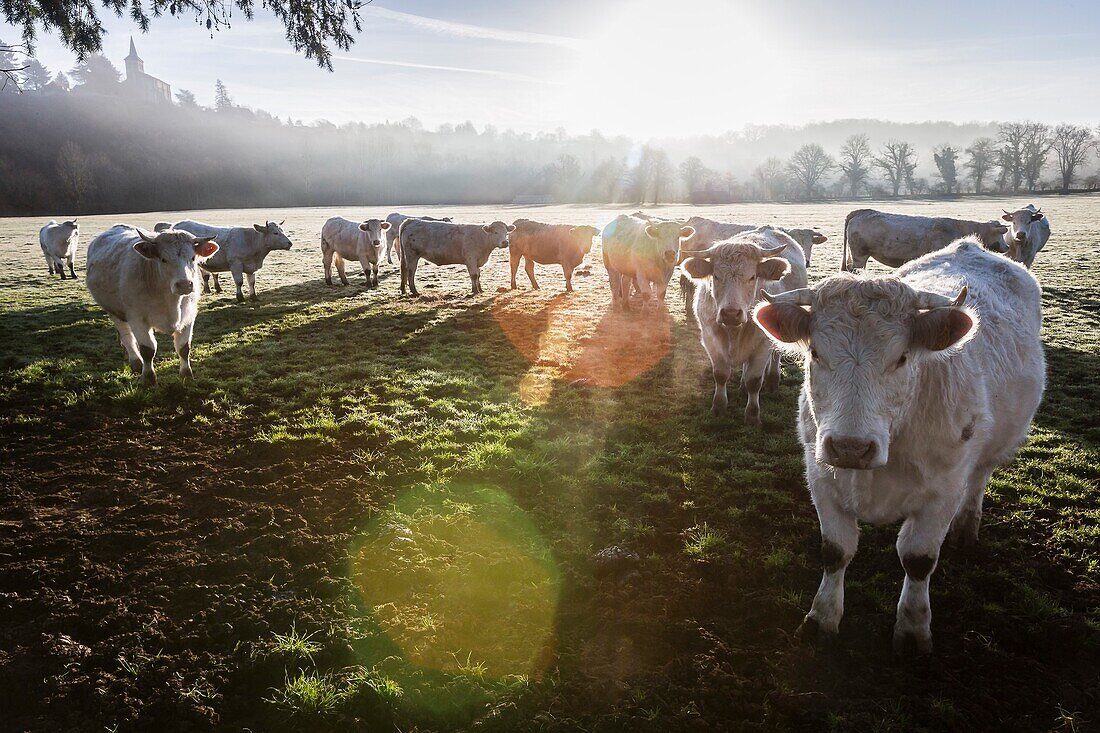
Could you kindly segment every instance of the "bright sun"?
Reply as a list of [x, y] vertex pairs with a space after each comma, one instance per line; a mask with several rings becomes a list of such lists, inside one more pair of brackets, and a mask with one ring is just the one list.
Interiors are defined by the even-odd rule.
[[[598, 128], [640, 136], [674, 135], [696, 130], [722, 131], [758, 120], [749, 109], [761, 104], [786, 105], [789, 71], [784, 64], [783, 39], [770, 39], [746, 3], [715, 0], [645, 0], [617, 6], [606, 18], [583, 53], [581, 65], [570, 91], [579, 93]], [[774, 112], [765, 116], [774, 120]]]

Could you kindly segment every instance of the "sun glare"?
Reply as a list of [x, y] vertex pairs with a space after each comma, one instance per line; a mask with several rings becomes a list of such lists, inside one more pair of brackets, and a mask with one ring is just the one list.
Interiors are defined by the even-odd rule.
[[[716, 0], [685, 0], [681, 2], [646, 1], [619, 6], [608, 15], [586, 49], [573, 87], [589, 102], [586, 112], [608, 131], [643, 136], [683, 134], [684, 129], [720, 131], [758, 120], [750, 109], [760, 110], [760, 104], [783, 105], [788, 96], [789, 72], [779, 40], [770, 44], [764, 24], [746, 4]], [[775, 118], [774, 106], [765, 117]]]

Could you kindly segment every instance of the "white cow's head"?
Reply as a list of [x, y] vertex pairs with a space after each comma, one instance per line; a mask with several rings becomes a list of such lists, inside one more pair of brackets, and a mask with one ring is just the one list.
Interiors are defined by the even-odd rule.
[[1044, 214], [1032, 204], [1026, 207], [1010, 212], [1002, 209], [1003, 213], [1001, 218], [1005, 221], [1009, 222], [1008, 235], [1009, 240], [1015, 240], [1018, 245], [1023, 245], [1029, 242], [1032, 236], [1032, 227], [1034, 223], [1044, 218]]
[[483, 230], [488, 236], [489, 240], [493, 243], [495, 248], [508, 248], [510, 244], [508, 236], [516, 227], [501, 221], [495, 221], [490, 224], [481, 226]]
[[75, 232], [79, 230], [79, 226], [77, 220], [73, 219], [68, 221], [63, 222], [63, 226]]
[[827, 241], [828, 237], [815, 229], [799, 228], [790, 229], [786, 228], [782, 230], [794, 239], [803, 249], [805, 256], [807, 268], [810, 265], [812, 256], [812, 250], [814, 245], [823, 243]]
[[695, 229], [678, 221], [663, 221], [651, 219], [645, 228], [645, 235], [652, 241], [665, 265], [671, 269], [679, 261], [680, 245], [682, 241], [686, 241], [695, 235]]
[[140, 229], [135, 229], [140, 239], [133, 245], [133, 249], [147, 260], [154, 262], [163, 280], [169, 282], [173, 293], [178, 296], [187, 296], [194, 292], [199, 278], [198, 264], [218, 251], [219, 247], [212, 237], [197, 237], [188, 232], [180, 230], [169, 230], [152, 235]]
[[277, 223], [270, 221], [263, 225], [259, 224], [254, 224], [254, 229], [263, 235], [264, 242], [268, 250], [290, 250], [292, 247], [292, 243], [288, 236], [282, 231], [281, 226], [285, 222], [285, 218], [282, 222]]
[[977, 328], [977, 314], [964, 306], [966, 287], [954, 298], [914, 289], [893, 276], [864, 279], [844, 272], [826, 279], [814, 287], [766, 297], [769, 302], [758, 304], [753, 317], [763, 330], [780, 345], [803, 351], [806, 393], [817, 430], [816, 460], [839, 468], [868, 469], [883, 466], [888, 461], [890, 444], [900, 421], [912, 407], [922, 367], [931, 360], [944, 358], [966, 343]]
[[370, 247], [368, 251], [368, 258], [373, 251], [374, 259], [369, 260], [376, 264], [378, 255], [382, 245], [382, 232], [389, 230], [391, 226], [390, 222], [377, 219], [369, 219], [361, 222], [358, 226], [358, 228], [362, 234], [360, 236], [365, 238]]
[[781, 279], [790, 268], [787, 260], [776, 256], [786, 248], [786, 243], [767, 250], [753, 243], [734, 238], [713, 245], [705, 251], [685, 253], [691, 255], [681, 264], [688, 275], [697, 280], [710, 279], [709, 294], [713, 298], [718, 322], [725, 326], [733, 327], [740, 326], [748, 322], [763, 281]]

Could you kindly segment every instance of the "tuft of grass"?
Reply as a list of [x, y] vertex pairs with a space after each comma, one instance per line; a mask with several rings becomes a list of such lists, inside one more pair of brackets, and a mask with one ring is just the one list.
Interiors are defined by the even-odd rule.
[[264, 700], [292, 717], [322, 717], [336, 713], [345, 695], [338, 688], [330, 675], [323, 675], [314, 671], [300, 673], [294, 678], [287, 677], [282, 688], [273, 688], [272, 695]]
[[316, 631], [304, 634], [297, 631], [296, 626], [292, 624], [290, 632], [286, 634], [274, 634], [274, 651], [301, 659], [313, 660], [313, 655], [322, 649], [321, 644], [311, 641], [317, 632]]
[[726, 542], [726, 535], [722, 530], [709, 526], [707, 521], [690, 528], [684, 532], [684, 551], [692, 560], [704, 562], [716, 559]]

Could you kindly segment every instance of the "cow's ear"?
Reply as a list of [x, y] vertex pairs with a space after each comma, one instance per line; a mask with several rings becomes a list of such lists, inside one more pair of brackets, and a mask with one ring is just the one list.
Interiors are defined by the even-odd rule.
[[713, 274], [713, 263], [708, 259], [696, 257], [689, 257], [683, 261], [682, 266], [689, 276], [695, 279], [702, 279], [708, 277]]
[[681, 228], [679, 235], [681, 239], [685, 240], [689, 239], [694, 236], [696, 231], [694, 227], [690, 226], [685, 226]]
[[1031, 221], [1037, 221], [1043, 219], [1045, 215], [1044, 214], [1040, 212], [1036, 212], [1031, 215]]
[[809, 339], [811, 333], [810, 329], [811, 313], [800, 306], [789, 303], [776, 303], [762, 302], [756, 306], [753, 315], [755, 321], [765, 333], [774, 340], [784, 343], [794, 343]]
[[368, 223], [359, 223], [358, 228], [360, 231], [367, 232], [369, 229]]
[[972, 314], [963, 308], [951, 307], [930, 309], [915, 316], [911, 334], [911, 343], [931, 351], [940, 351], [959, 343], [968, 337], [976, 328], [976, 321]]
[[254, 229], [258, 232], [266, 234], [268, 232], [268, 228], [264, 225], [254, 224]]
[[1001, 224], [996, 224], [991, 231], [995, 234], [1003, 235], [1009, 231], [1009, 227]]
[[811, 239], [814, 244], [819, 244], [823, 243], [828, 240], [828, 236], [817, 232], [813, 232]]
[[138, 254], [147, 259], [157, 259], [159, 256], [158, 248], [156, 243], [141, 239], [133, 245], [133, 248]]
[[757, 268], [758, 277], [767, 280], [779, 280], [789, 271], [790, 265], [786, 259], [779, 257], [772, 257], [761, 260]]
[[491, 227], [488, 225], [483, 225], [482, 228], [485, 233], [491, 233]]
[[655, 227], [651, 225], [647, 225], [645, 228], [645, 233], [649, 238], [656, 239], [658, 238], [658, 231]]
[[516, 228], [515, 225], [506, 225], [506, 231], [509, 233], [514, 232]]
[[389, 221], [382, 221], [384, 222], [380, 222], [380, 228], [384, 231], [390, 229], [391, 225]]
[[1003, 214], [1001, 218], [1005, 221], [1012, 222], [1013, 218], [1012, 214], [1006, 213], [1004, 214]]
[[204, 258], [208, 258], [214, 255], [219, 250], [219, 246], [212, 237], [211, 239], [198, 240], [194, 244], [195, 253], [199, 256]]

